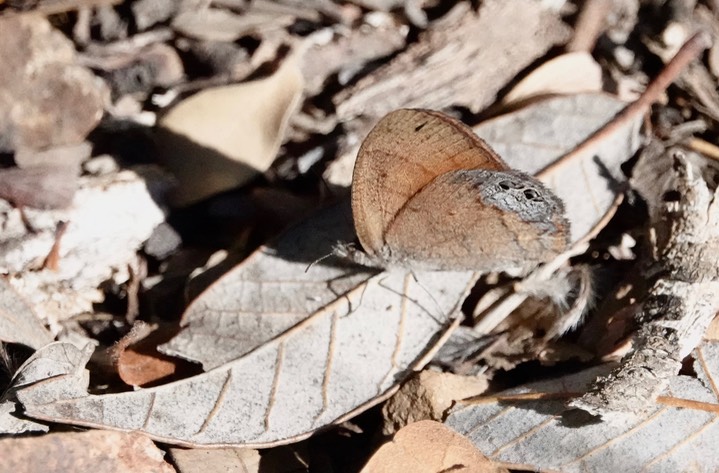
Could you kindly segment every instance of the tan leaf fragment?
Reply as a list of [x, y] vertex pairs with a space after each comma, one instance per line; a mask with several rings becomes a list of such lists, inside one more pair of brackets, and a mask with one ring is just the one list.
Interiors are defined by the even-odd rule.
[[507, 473], [506, 469], [495, 465], [475, 449], [468, 440], [442, 424], [432, 420], [424, 420], [409, 425], [398, 431], [391, 441], [381, 446], [360, 473], [392, 473], [400, 471], [409, 471], [417, 473], [438, 473], [448, 471], [466, 473]]
[[303, 79], [295, 59], [289, 56], [280, 68], [269, 77], [243, 83], [206, 89], [183, 100], [172, 108], [160, 119], [157, 134], [164, 162], [180, 181], [175, 197], [177, 205], [186, 205], [223, 191], [243, 185], [258, 174], [267, 170], [274, 159], [282, 142], [289, 119], [295, 109], [303, 90]]
[[157, 345], [167, 340], [170, 336], [155, 326], [150, 326], [142, 322], [138, 322], [134, 325], [132, 330], [112, 348], [112, 355], [116, 363], [118, 374], [122, 381], [132, 386], [144, 386], [156, 383], [175, 374], [182, 365], [181, 360], [157, 353]]
[[0, 441], [0, 456], [3, 470], [8, 471], [32, 473], [61, 473], [73, 471], [112, 473], [174, 473], [175, 469], [163, 460], [164, 453], [154, 445], [150, 439], [138, 433], [127, 433], [104, 431], [54, 433], [32, 438], [8, 438]]
[[52, 334], [46, 329], [32, 309], [23, 299], [4, 279], [0, 277], [0, 341], [8, 343], [20, 343], [32, 348], [37, 349], [49, 343], [53, 340]]
[[442, 19], [438, 21], [414, 44], [387, 64], [361, 80], [354, 86], [344, 90], [333, 99], [340, 119], [345, 121], [361, 115], [378, 118], [397, 108], [421, 108], [440, 109], [454, 105], [465, 106], [476, 113], [494, 101], [497, 93], [510, 79], [553, 46], [569, 39], [569, 29], [556, 15], [547, 11], [537, 1], [519, 0], [510, 3], [500, 0], [482, 1], [479, 14], [470, 10], [470, 4], [460, 3]]
[[501, 104], [505, 106], [539, 96], [556, 94], [569, 95], [593, 92], [597, 93], [602, 91], [602, 69], [588, 52], [574, 52], [564, 54], [548, 61], [539, 66], [512, 88], [510, 92], [502, 99]]
[[179, 473], [260, 473], [260, 464], [261, 458], [258, 450], [239, 448], [207, 449], [192, 449], [170, 448], [169, 452], [173, 463]]
[[450, 427], [467, 436], [477, 448], [490, 459], [511, 468], [539, 471], [555, 471], [583, 473], [621, 471], [626, 473], [680, 471], [714, 472], [719, 468], [719, 451], [714, 447], [719, 441], [719, 390], [719, 342], [706, 342], [694, 352], [696, 377], [677, 375], [672, 377], [663, 397], [646, 412], [636, 415], [629, 414], [600, 420], [579, 410], [566, 408], [567, 401], [585, 391], [598, 375], [608, 373], [613, 366], [605, 365], [552, 380], [529, 384], [485, 399], [468, 400], [454, 408], [445, 423]]
[[385, 403], [382, 410], [385, 421], [383, 430], [383, 434], [390, 435], [409, 424], [426, 419], [441, 421], [456, 401], [481, 394], [488, 388], [488, 380], [482, 377], [464, 376], [430, 370], [422, 370], [402, 385], [398, 392]]

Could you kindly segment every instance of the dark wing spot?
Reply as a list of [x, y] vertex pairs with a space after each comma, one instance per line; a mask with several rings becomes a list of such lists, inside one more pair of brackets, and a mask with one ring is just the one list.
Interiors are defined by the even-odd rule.
[[415, 132], [419, 132], [421, 129], [425, 127], [428, 122], [425, 122], [415, 127]]

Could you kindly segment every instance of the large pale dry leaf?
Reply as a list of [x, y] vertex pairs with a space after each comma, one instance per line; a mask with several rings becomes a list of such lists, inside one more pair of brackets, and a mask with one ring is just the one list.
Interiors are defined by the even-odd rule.
[[241, 349], [233, 352], [234, 361], [221, 352], [215, 354], [228, 362], [198, 376], [155, 388], [119, 394], [79, 397], [41, 396], [42, 392], [52, 389], [52, 383], [26, 389], [20, 393], [26, 412], [34, 417], [82, 425], [141, 431], [164, 442], [188, 445], [232, 445], [266, 446], [298, 440], [325, 426], [347, 418], [387, 397], [411, 371], [422, 367], [432, 355], [433, 349], [455, 324], [462, 299], [476, 279], [474, 273], [403, 272], [356, 275], [334, 257], [318, 263], [305, 272], [308, 263], [319, 255], [329, 254], [334, 243], [352, 233], [347, 206], [335, 206], [313, 222], [305, 223], [289, 233], [273, 248], [263, 248], [201, 295], [188, 311], [190, 323], [207, 324], [205, 337], [187, 337], [186, 347], [207, 365], [217, 364], [204, 350], [223, 341], [231, 348], [231, 336], [237, 336]]
[[477, 448], [492, 460], [516, 468], [540, 471], [587, 472], [621, 471], [626, 473], [683, 471], [712, 472], [719, 470], [719, 451], [715, 447], [719, 439], [719, 392], [716, 387], [719, 376], [719, 342], [707, 342], [694, 352], [697, 377], [675, 376], [660, 403], [641, 417], [628, 414], [601, 421], [579, 410], [567, 410], [566, 403], [572, 396], [582, 392], [601, 374], [606, 374], [611, 368], [604, 366], [554, 380], [532, 384], [500, 394], [505, 397], [522, 393], [550, 393], [549, 399], [529, 401], [506, 401], [460, 405], [448, 417], [446, 424], [469, 438]]
[[164, 453], [149, 439], [141, 434], [101, 431], [89, 431], [85, 432], [64, 432], [29, 438], [11, 438], [0, 440], [0, 455], [3, 471], [9, 472], [42, 473], [86, 472], [119, 473], [174, 473], [175, 469], [163, 460]]
[[[603, 94], [580, 94], [571, 96], [550, 98], [517, 111], [482, 123], [474, 128], [475, 132], [489, 143], [510, 166], [535, 175], [570, 151], [579, 143], [614, 117], [627, 104], [617, 99]], [[603, 218], [623, 189], [624, 178], [619, 165], [631, 158], [641, 144], [638, 131], [641, 124], [641, 116], [634, 120], [606, 135], [597, 146], [539, 176], [564, 202], [567, 216], [570, 221], [573, 241], [580, 239]]]
[[[350, 206], [346, 203], [318, 215], [313, 219], [298, 225], [272, 245], [261, 248], [211, 286], [187, 308], [181, 320], [182, 332], [159, 349], [164, 353], [202, 363], [204, 369], [208, 370], [238, 358], [282, 333], [370, 278], [374, 272], [357, 267], [351, 269], [341, 264], [310, 265], [314, 261], [332, 254], [332, 246], [339, 241], [352, 241], [354, 237]], [[330, 264], [338, 260], [325, 260]]]
[[45, 328], [31, 308], [22, 298], [4, 279], [0, 278], [0, 341], [8, 343], [20, 343], [32, 348], [37, 349], [51, 342], [53, 338], [49, 331]]
[[220, 192], [242, 185], [268, 168], [276, 156], [283, 138], [288, 121], [298, 102], [303, 89], [303, 79], [295, 59], [291, 56], [275, 73], [266, 78], [238, 84], [206, 89], [180, 102], [161, 118], [157, 132], [163, 160], [180, 182], [175, 198], [178, 204], [189, 204]]
[[424, 420], [409, 425], [397, 432], [391, 441], [383, 445], [372, 457], [360, 473], [389, 473], [401, 471], [409, 471], [417, 473], [439, 473], [449, 471], [461, 473], [496, 473], [507, 472], [506, 469], [495, 465], [475, 449], [468, 440], [440, 423], [432, 420]]

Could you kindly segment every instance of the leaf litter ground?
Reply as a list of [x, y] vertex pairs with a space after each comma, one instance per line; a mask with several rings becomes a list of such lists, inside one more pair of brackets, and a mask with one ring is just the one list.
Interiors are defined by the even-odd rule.
[[[712, 6], [676, 1], [660, 6], [629, 1], [558, 2], [552, 8], [531, 0], [509, 6], [503, 2], [298, 2], [159, 5], [140, 0], [132, 2], [11, 3], [2, 7], [0, 33], [33, 40], [0, 42], [0, 57], [17, 66], [0, 75], [0, 85], [11, 91], [0, 104], [26, 113], [0, 120], [3, 152], [15, 166], [0, 169], [2, 299], [0, 333], [9, 361], [0, 412], [0, 456], [35, 470], [31, 452], [52, 452], [48, 442], [65, 441], [72, 465], [88, 460], [71, 446], [78, 433], [62, 432], [62, 423], [136, 431], [159, 441], [162, 451], [140, 434], [123, 434], [122, 448], [138, 453], [134, 465], [116, 464], [117, 471], [198, 471], [191, 452], [251, 471], [361, 471], [393, 471], [397, 465], [378, 448], [395, 420], [436, 416], [474, 443], [454, 461], [476, 471], [515, 469], [567, 471], [610, 468], [715, 470], [718, 460], [711, 456], [716, 409], [714, 342], [700, 340], [714, 313], [715, 211], [709, 203], [714, 195], [717, 116], [717, 48], [705, 40], [717, 33]], [[462, 306], [475, 274], [377, 273], [328, 257], [335, 242], [352, 240], [351, 214], [340, 204], [276, 237], [280, 230], [344, 195], [360, 140], [381, 116], [395, 108], [420, 106], [452, 113], [471, 125], [512, 166], [540, 176], [565, 202], [575, 244], [569, 255], [520, 282], [489, 275]], [[490, 382], [490, 396], [464, 407], [422, 408], [423, 403], [448, 406], [462, 399], [424, 386], [395, 396], [407, 396], [410, 413], [380, 411], [380, 405], [414, 372], [423, 368], [444, 344], [432, 365]], [[427, 445], [426, 471], [437, 471], [454, 441], [433, 423], [412, 425], [393, 439], [404, 452]], [[189, 446], [222, 445], [264, 447], [258, 456], [175, 449], [164, 443]], [[32, 117], [39, 89], [53, 91], [43, 114], [62, 117], [62, 128]], [[603, 417], [588, 419], [566, 403], [587, 390], [606, 402], [573, 401]], [[142, 389], [122, 383], [129, 368], [162, 378], [142, 377]], [[621, 366], [596, 382], [598, 362], [618, 362]], [[87, 441], [112, 458], [109, 439], [87, 436]], [[611, 395], [624, 398], [632, 385], [632, 416]], [[651, 383], [636, 375], [664, 360]], [[156, 341], [125, 357], [149, 331]], [[30, 79], [19, 76], [29, 65], [42, 72]], [[21, 433], [49, 428], [51, 435], [21, 437]], [[556, 327], [579, 327], [563, 337]], [[530, 404], [515, 393], [534, 393]]]

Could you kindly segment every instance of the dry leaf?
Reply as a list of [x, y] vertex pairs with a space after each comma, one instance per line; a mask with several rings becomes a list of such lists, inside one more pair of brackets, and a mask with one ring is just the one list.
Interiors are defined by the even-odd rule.
[[72, 471], [80, 472], [125, 473], [175, 473], [174, 468], [163, 460], [164, 453], [142, 434], [101, 431], [55, 433], [33, 438], [11, 438], [0, 440], [0, 456], [3, 470], [8, 472], [43, 473], [62, 473]]
[[[201, 329], [182, 343], [207, 366], [218, 366], [204, 374], [155, 388], [102, 396], [66, 397], [53, 393], [42, 396], [43, 391], [52, 392], [53, 379], [34, 390], [22, 390], [24, 408], [30, 416], [74, 424], [141, 431], [156, 439], [182, 445], [222, 445], [269, 446], [301, 439], [320, 429], [350, 417], [389, 396], [412, 370], [420, 369], [432, 356], [434, 349], [458, 322], [457, 316], [463, 299], [477, 277], [470, 272], [390, 272], [373, 275], [349, 271], [344, 261], [333, 258], [319, 262], [306, 271], [309, 261], [332, 252], [332, 245], [352, 232], [347, 206], [336, 206], [291, 231], [273, 248], [263, 247], [201, 295], [187, 311]], [[215, 353], [212, 347], [233, 342], [240, 347], [229, 360], [227, 353]]]
[[49, 432], [49, 428], [47, 425], [22, 417], [20, 413], [22, 409], [17, 401], [13, 399], [3, 399], [0, 399], [0, 435], [15, 435], [29, 433]]
[[500, 102], [505, 106], [538, 96], [556, 94], [568, 95], [592, 92], [602, 92], [602, 74], [601, 67], [588, 52], [573, 52], [564, 54], [544, 63], [535, 69], [515, 86], [511, 90]]
[[414, 473], [439, 473], [448, 471], [466, 473], [507, 473], [506, 469], [496, 466], [474, 448], [468, 440], [440, 423], [429, 420], [424, 420], [407, 426], [397, 432], [391, 441], [383, 445], [372, 457], [360, 473], [391, 473], [401, 471], [410, 471]]
[[[448, 417], [446, 424], [469, 438], [477, 448], [491, 459], [511, 467], [539, 471], [555, 471], [584, 473], [613, 471], [632, 472], [699, 471], [713, 472], [719, 470], [719, 451], [714, 447], [719, 441], [718, 417], [719, 407], [719, 393], [716, 388], [719, 377], [719, 343], [707, 342], [694, 352], [696, 377], [678, 375], [673, 377], [659, 404], [642, 416], [624, 415], [601, 421], [579, 410], [567, 410], [566, 401], [587, 389], [597, 376], [608, 372], [612, 367], [604, 366], [549, 381], [532, 384], [502, 393], [498, 397], [458, 406]], [[511, 396], [523, 393], [539, 393], [550, 397], [546, 399], [511, 401]]]
[[[328, 210], [294, 227], [276, 242], [258, 250], [212, 285], [187, 308], [181, 319], [182, 332], [160, 348], [161, 352], [201, 363], [206, 371], [241, 357], [295, 325], [370, 278], [374, 272], [368, 269], [356, 268], [349, 272], [347, 265], [337, 264], [318, 265], [309, 268], [310, 264], [331, 254], [333, 245], [340, 241], [352, 241], [354, 237], [349, 203]], [[326, 263], [337, 263], [333, 260]]]
[[641, 116], [608, 134], [593, 148], [572, 160], [541, 174], [539, 172], [570, 151], [592, 133], [608, 122], [627, 104], [605, 94], [581, 94], [565, 97], [556, 97], [539, 102], [520, 110], [482, 123], [474, 128], [475, 132], [492, 146], [495, 150], [512, 167], [538, 176], [564, 201], [567, 217], [570, 222], [573, 242], [580, 239], [594, 227], [614, 204], [617, 197], [623, 190], [622, 184], [625, 179], [619, 166], [633, 156], [641, 143], [638, 131], [641, 124]]
[[279, 150], [289, 118], [294, 111], [303, 90], [303, 79], [295, 60], [291, 57], [285, 59], [284, 64], [273, 74], [266, 78], [238, 84], [206, 89], [180, 102], [161, 118], [157, 134], [164, 162], [180, 181], [175, 197], [177, 205], [186, 205], [223, 191], [243, 185], [258, 174], [267, 170]]
[[23, 299], [4, 279], [0, 278], [0, 341], [8, 343], [20, 343], [32, 348], [38, 349], [53, 341], [53, 336], [43, 325], [37, 316]]
[[157, 345], [167, 340], [170, 336], [160, 329], [148, 325], [143, 322], [137, 322], [131, 331], [113, 347], [112, 355], [116, 362], [118, 374], [122, 381], [132, 386], [144, 386], [156, 383], [175, 374], [182, 365], [176, 358], [172, 358], [157, 352]]
[[9, 386], [0, 399], [0, 434], [9, 433], [16, 434], [31, 431], [47, 431], [47, 427], [28, 419], [22, 415], [16, 397], [17, 390], [43, 380], [56, 376], [63, 378], [53, 388], [52, 396], [66, 396], [73, 397], [82, 393], [83, 388], [88, 382], [88, 373], [83, 367], [93, 352], [93, 347], [88, 345], [82, 350], [69, 343], [61, 342], [57, 342], [46, 345], [38, 350], [20, 366], [14, 375]]

